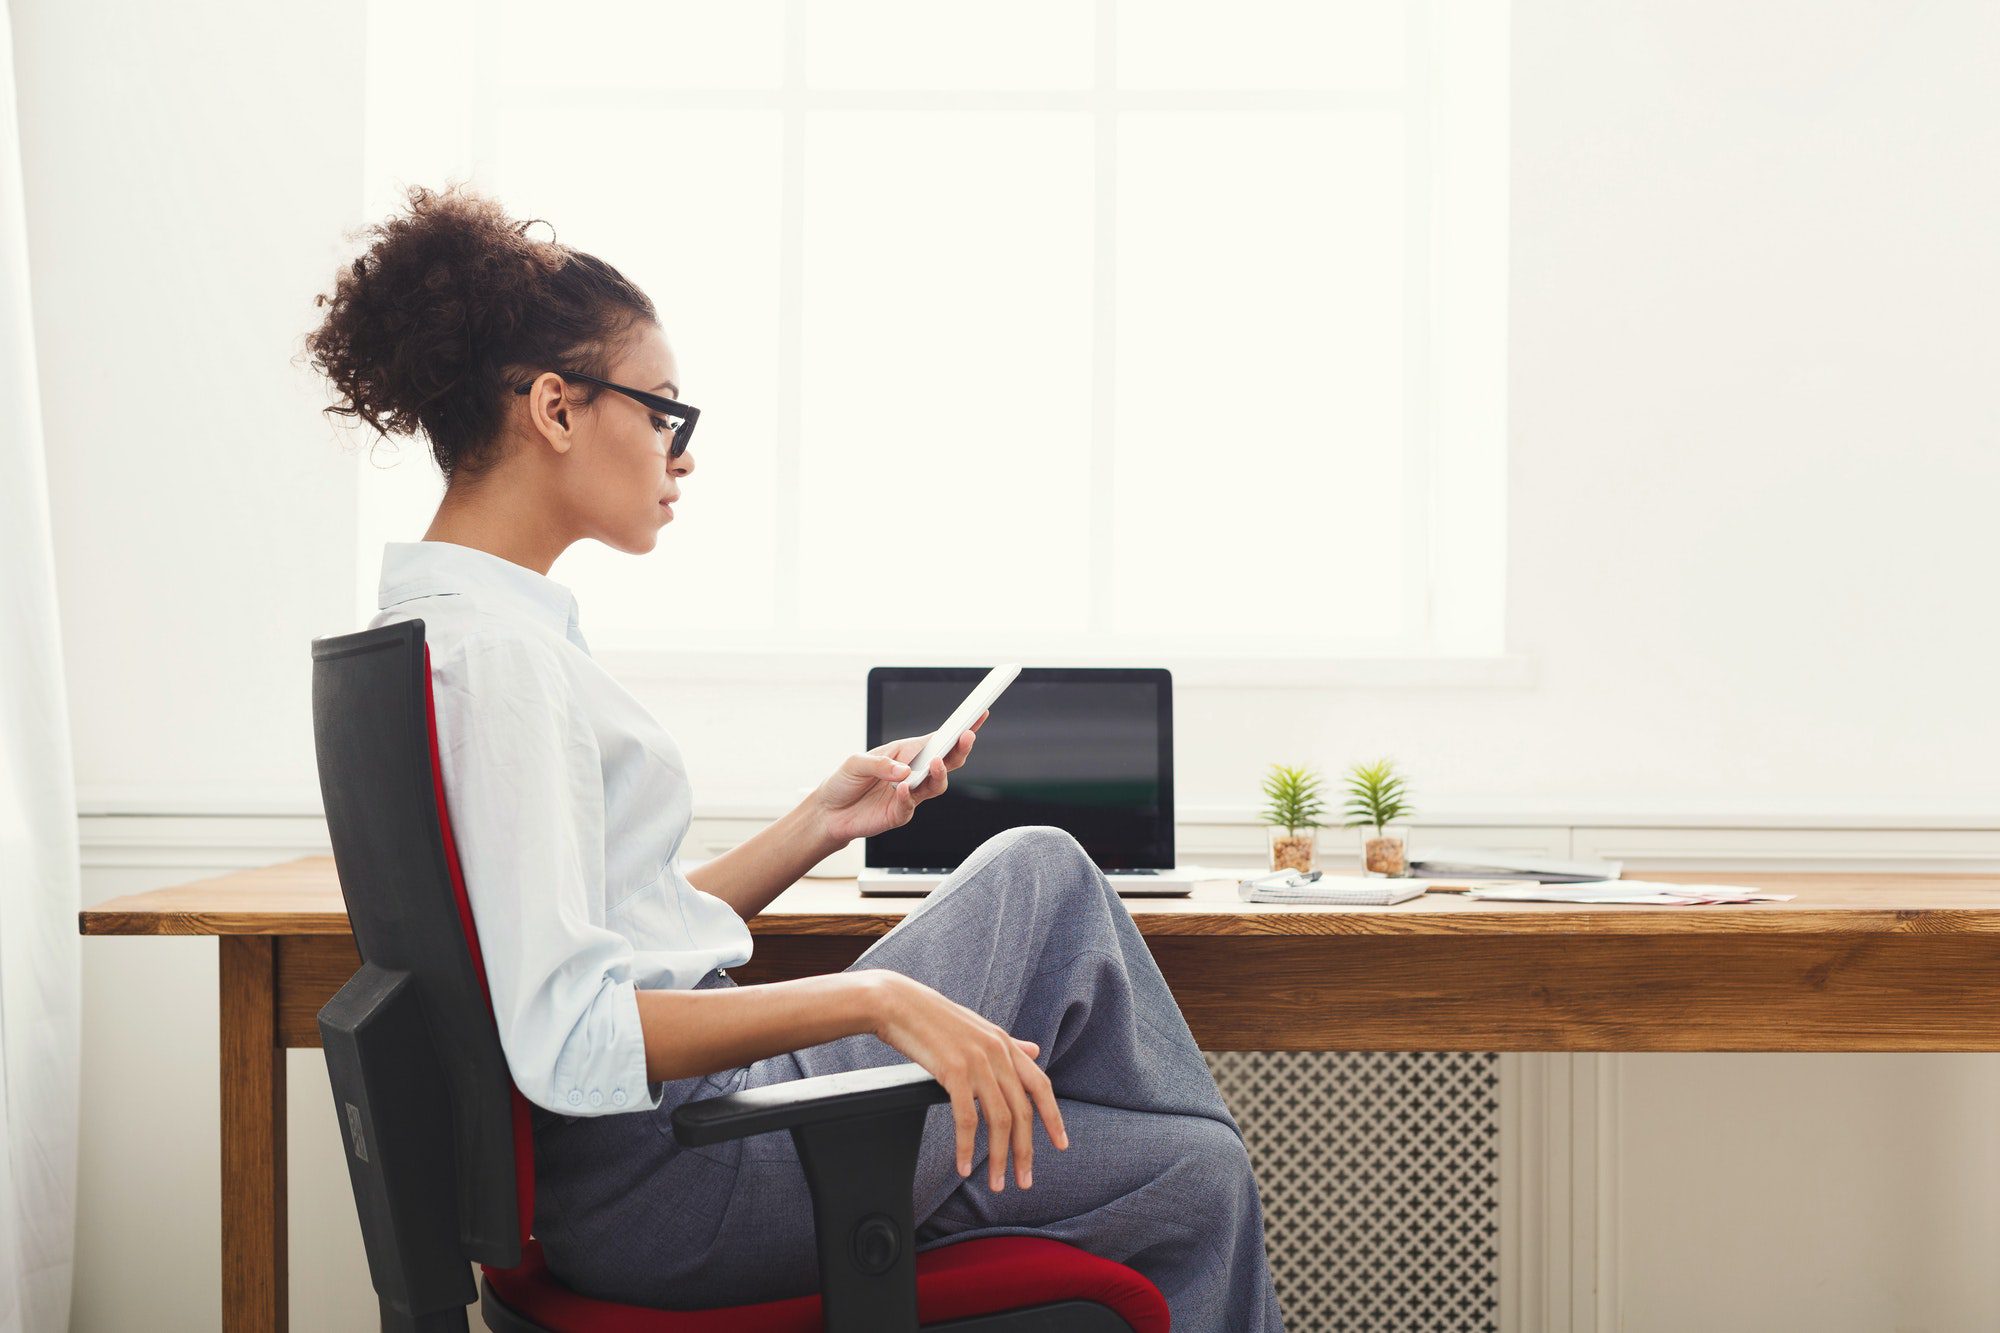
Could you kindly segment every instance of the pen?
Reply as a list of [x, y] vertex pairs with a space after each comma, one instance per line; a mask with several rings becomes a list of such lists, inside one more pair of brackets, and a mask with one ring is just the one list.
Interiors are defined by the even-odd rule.
[[1316, 881], [1321, 878], [1321, 871], [1316, 869], [1309, 872], [1300, 872], [1293, 870], [1274, 872], [1263, 877], [1241, 881], [1241, 886], [1248, 888], [1285, 888], [1302, 886]]

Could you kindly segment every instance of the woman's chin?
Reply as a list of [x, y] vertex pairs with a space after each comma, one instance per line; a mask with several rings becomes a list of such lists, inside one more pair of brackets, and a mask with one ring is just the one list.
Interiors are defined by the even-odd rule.
[[655, 549], [659, 540], [659, 527], [622, 534], [618, 540], [606, 543], [624, 553], [637, 555], [649, 553]]

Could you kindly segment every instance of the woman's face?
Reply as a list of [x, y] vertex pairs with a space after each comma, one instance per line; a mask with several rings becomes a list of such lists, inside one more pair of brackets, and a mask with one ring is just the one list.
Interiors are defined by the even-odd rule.
[[[680, 479], [693, 471], [696, 459], [691, 448], [678, 459], [668, 457], [673, 437], [671, 422], [628, 395], [600, 388], [588, 404], [581, 401], [589, 385], [573, 382], [559, 396], [553, 380], [539, 380], [530, 393], [530, 407], [537, 429], [552, 448], [557, 501], [577, 536], [592, 537], [616, 549], [637, 554], [653, 550], [660, 530], [674, 517], [670, 505], [681, 497]], [[602, 379], [675, 399], [681, 394], [677, 361], [658, 325], [649, 322], [632, 329]]]

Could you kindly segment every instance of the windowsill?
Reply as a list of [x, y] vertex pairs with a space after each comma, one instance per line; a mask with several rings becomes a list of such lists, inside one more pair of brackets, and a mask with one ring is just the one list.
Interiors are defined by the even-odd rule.
[[[1537, 660], [1520, 654], [1466, 655], [1240, 656], [1193, 652], [1103, 654], [1073, 653], [1019, 655], [1025, 666], [1103, 667], [1158, 666], [1171, 670], [1176, 686], [1210, 689], [1246, 688], [1341, 689], [1528, 689], [1538, 682]], [[619, 680], [712, 684], [772, 683], [796, 684], [861, 682], [873, 666], [991, 666], [992, 655], [836, 652], [795, 650], [625, 650], [598, 651], [595, 657]]]

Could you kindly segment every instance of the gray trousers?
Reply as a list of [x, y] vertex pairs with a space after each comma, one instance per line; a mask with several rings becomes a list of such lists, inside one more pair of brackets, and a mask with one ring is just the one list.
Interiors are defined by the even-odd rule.
[[[851, 966], [903, 972], [976, 1011], [1014, 1035], [1037, 1042], [1069, 1132], [1070, 1148], [1058, 1152], [1037, 1118], [1033, 1187], [988, 1190], [983, 1121], [970, 1178], [958, 1176], [949, 1106], [933, 1107], [925, 1123], [913, 1191], [919, 1249], [980, 1236], [1030, 1234], [1054, 1237], [1138, 1269], [1161, 1288], [1181, 1333], [1254, 1333], [1282, 1328], [1264, 1248], [1261, 1206], [1241, 1135], [1125, 905], [1073, 838], [1060, 829], [1029, 825], [993, 837]], [[804, 1077], [904, 1061], [906, 1056], [865, 1034], [666, 1085], [659, 1109], [577, 1119], [536, 1112], [537, 1230], [553, 1273], [580, 1291], [602, 1298], [670, 1308], [697, 1308], [782, 1298], [817, 1288], [809, 1192], [789, 1134], [774, 1133], [698, 1149], [676, 1145], [668, 1117], [685, 1100]], [[724, 974], [711, 973], [700, 985], [734, 985]]]

